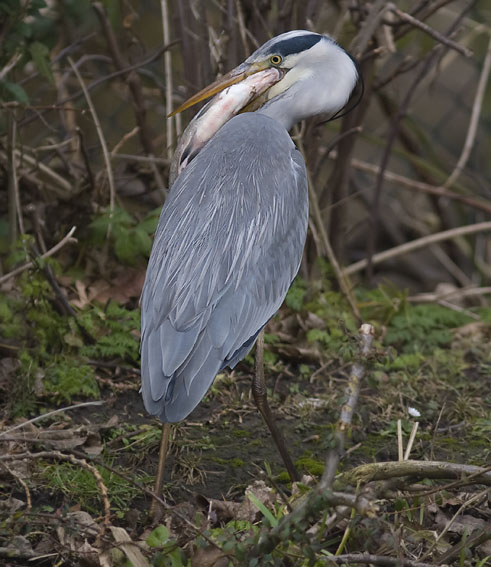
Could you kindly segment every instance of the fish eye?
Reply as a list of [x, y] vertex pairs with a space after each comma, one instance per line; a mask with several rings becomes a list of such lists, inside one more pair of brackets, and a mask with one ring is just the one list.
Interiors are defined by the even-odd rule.
[[280, 55], [276, 54], [271, 56], [270, 56], [269, 60], [272, 65], [276, 66], [281, 64], [283, 60], [283, 59]]

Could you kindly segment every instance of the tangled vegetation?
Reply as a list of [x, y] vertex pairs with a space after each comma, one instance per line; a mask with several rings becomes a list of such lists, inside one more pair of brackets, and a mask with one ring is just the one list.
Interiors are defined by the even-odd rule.
[[[491, 60], [487, 2], [279, 2], [271, 1], [163, 2], [168, 14], [156, 3], [8, 0], [0, 3], [0, 523], [0, 563], [5, 565], [170, 566], [285, 565], [306, 566], [347, 565], [484, 567], [491, 564], [491, 530], [489, 510], [491, 418], [491, 361], [490, 252], [489, 135], [491, 108], [487, 83]], [[303, 266], [280, 311], [267, 326], [265, 362], [271, 404], [303, 480], [292, 484], [254, 406], [250, 391], [253, 357], [248, 357], [233, 371], [219, 374], [203, 402], [188, 420], [173, 427], [161, 516], [148, 518], [161, 435], [160, 424], [146, 416], [139, 394], [139, 297], [161, 205], [166, 196], [170, 154], [181, 124], [164, 116], [182, 99], [236, 64], [266, 38], [296, 27], [330, 32], [357, 57], [365, 79], [365, 96], [359, 106], [338, 122], [309, 121], [292, 133], [308, 164], [312, 191], [310, 228]], [[170, 80], [174, 86], [172, 101], [165, 92]], [[162, 40], [162, 18], [168, 31]]]

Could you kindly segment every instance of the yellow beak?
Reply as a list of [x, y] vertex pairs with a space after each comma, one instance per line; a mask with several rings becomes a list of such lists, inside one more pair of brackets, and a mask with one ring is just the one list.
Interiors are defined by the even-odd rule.
[[187, 100], [171, 113], [167, 116], [169, 117], [173, 116], [193, 106], [199, 102], [211, 97], [222, 91], [226, 88], [238, 83], [253, 74], [262, 71], [268, 67], [267, 63], [253, 63], [251, 64], [243, 63], [215, 81], [191, 97]]

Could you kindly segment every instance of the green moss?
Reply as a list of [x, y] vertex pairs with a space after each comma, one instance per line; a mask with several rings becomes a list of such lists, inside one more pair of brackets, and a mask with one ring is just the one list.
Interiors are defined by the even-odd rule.
[[324, 467], [324, 462], [314, 458], [311, 452], [307, 451], [294, 463], [299, 470], [304, 471], [315, 476], [320, 476], [323, 474], [325, 466]]
[[232, 435], [237, 438], [250, 438], [251, 434], [251, 432], [245, 429], [236, 429], [232, 431]]
[[238, 468], [244, 466], [244, 461], [241, 459], [236, 457], [228, 459], [226, 459], [218, 457], [211, 457], [210, 460], [215, 463], [224, 465]]
[[278, 474], [276, 478], [277, 482], [281, 483], [282, 484], [287, 484], [291, 482], [290, 476], [289, 476], [288, 472], [284, 471], [282, 471], [282, 472]]

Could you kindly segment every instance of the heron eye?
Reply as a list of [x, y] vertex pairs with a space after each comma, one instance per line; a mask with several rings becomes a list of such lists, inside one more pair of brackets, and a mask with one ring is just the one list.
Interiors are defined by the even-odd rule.
[[275, 66], [276, 66], [282, 63], [283, 59], [280, 55], [272, 55], [269, 59], [270, 63]]

